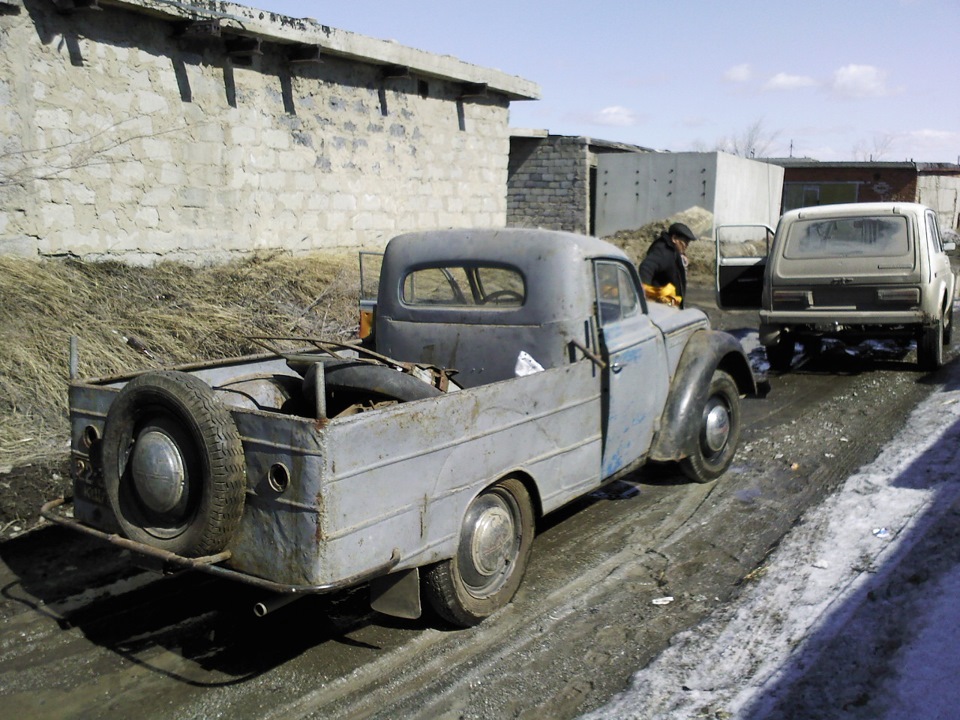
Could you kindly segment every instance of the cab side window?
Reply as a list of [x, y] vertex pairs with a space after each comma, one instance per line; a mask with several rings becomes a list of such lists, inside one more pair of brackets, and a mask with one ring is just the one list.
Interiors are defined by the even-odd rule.
[[611, 261], [598, 261], [595, 266], [595, 272], [599, 312], [601, 325], [607, 325], [638, 314], [641, 308], [641, 304], [636, 284], [632, 275], [622, 263]]

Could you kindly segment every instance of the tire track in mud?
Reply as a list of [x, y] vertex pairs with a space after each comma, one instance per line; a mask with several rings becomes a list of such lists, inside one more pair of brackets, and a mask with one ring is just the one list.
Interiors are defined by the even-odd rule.
[[[270, 717], [327, 715], [370, 718], [394, 716], [479, 718], [493, 716], [572, 717], [599, 705], [625, 685], [632, 673], [655, 657], [671, 635], [696, 625], [716, 605], [730, 600], [806, 508], [818, 503], [857, 467], [874, 457], [912, 407], [931, 390], [908, 374], [884, 378], [883, 415], [850, 409], [851, 395], [869, 396], [879, 381], [866, 374], [843, 379], [844, 387], [825, 402], [814, 401], [801, 388], [823, 384], [798, 376], [790, 381], [800, 386], [793, 408], [787, 408], [793, 434], [807, 434], [790, 458], [776, 458], [786, 442], [772, 443], [767, 453], [738, 462], [737, 473], [711, 486], [643, 485], [641, 493], [654, 495], [653, 502], [633, 512], [636, 525], [621, 517], [585, 518], [579, 529], [593, 520], [605, 524], [590, 542], [603, 547], [615, 540], [625, 546], [533, 602], [537, 588], [526, 588], [517, 601], [479, 628], [466, 631], [451, 642], [446, 633], [429, 631], [381, 661], [372, 662], [331, 695], [329, 686], [283, 708]], [[675, 597], [669, 606], [652, 605], [654, 597]], [[767, 425], [770, 419], [760, 407], [757, 426]], [[758, 430], [750, 426], [747, 441], [757, 441]], [[832, 432], [825, 432], [825, 418], [831, 418]]]
[[[342, 682], [336, 687], [328, 686], [295, 703], [280, 708], [266, 717], [277, 719], [315, 715], [362, 718], [392, 715], [434, 717], [451, 710], [428, 700], [431, 696], [441, 698], [440, 705], [457, 704], [449, 696], [465, 686], [482, 685], [484, 674], [508, 657], [520, 655], [536, 636], [553, 634], [560, 625], [576, 614], [581, 605], [593, 603], [607, 582], [622, 574], [625, 567], [649, 565], [650, 547], [632, 545], [596, 565], [535, 601], [529, 588], [523, 589], [519, 599], [480, 626], [460, 632], [455, 644], [449, 642], [450, 633], [439, 630], [428, 630], [410, 643], [354, 673], [348, 687]], [[654, 536], [668, 538], [692, 517], [712, 488], [708, 486], [691, 486], [683, 498], [681, 506], [663, 518], [663, 525], [654, 532]], [[608, 541], [625, 533], [621, 523], [608, 523], [592, 538], [591, 543]], [[533, 612], [536, 616], [537, 627], [534, 637], [526, 634]], [[412, 657], [430, 659], [425, 663], [411, 663]], [[384, 686], [384, 677], [393, 678]], [[670, 501], [661, 497], [658, 502]]]
[[[839, 375], [805, 365], [789, 375], [773, 377], [769, 399], [746, 401], [743, 443], [733, 471], [712, 486], [680, 483], [676, 475], [650, 467], [621, 485], [640, 489], [638, 495], [620, 497], [616, 487], [562, 510], [543, 523], [525, 581], [515, 602], [477, 628], [460, 631], [430, 630], [430, 622], [396, 624], [358, 609], [341, 624], [326, 603], [309, 604], [273, 624], [231, 628], [207, 615], [221, 605], [248, 597], [229, 584], [172, 578], [87, 604], [81, 589], [132, 574], [120, 557], [79, 547], [64, 559], [73, 568], [60, 577], [44, 577], [68, 543], [59, 541], [59, 550], [43, 550], [39, 541], [25, 537], [4, 545], [5, 581], [15, 584], [5, 592], [0, 620], [5, 650], [0, 658], [1, 700], [45, 696], [62, 656], [78, 667], [96, 667], [115, 676], [104, 681], [80, 672], [56, 680], [58, 689], [78, 712], [94, 718], [108, 712], [155, 717], [231, 716], [235, 719], [305, 717], [573, 717], [599, 706], [628, 684], [633, 672], [651, 661], [677, 632], [696, 626], [713, 608], [732, 599], [806, 507], [817, 503], [856, 467], [873, 457], [935, 380], [902, 363]], [[209, 655], [186, 650], [190, 633], [219, 632], [224, 625], [240, 640], [212, 641]], [[66, 628], [36, 604], [36, 597], [65, 611]], [[104, 689], [122, 684], [124, 691], [101, 706]], [[653, 605], [652, 599], [674, 597], [668, 605]], [[30, 635], [30, 643], [17, 642], [21, 631]], [[162, 696], [162, 705], [144, 702]]]

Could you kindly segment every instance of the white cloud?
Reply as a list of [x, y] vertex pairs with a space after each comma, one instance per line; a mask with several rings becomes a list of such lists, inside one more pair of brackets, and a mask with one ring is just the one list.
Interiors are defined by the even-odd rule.
[[590, 116], [590, 120], [597, 125], [617, 127], [628, 127], [637, 125], [640, 121], [640, 117], [633, 111], [627, 108], [620, 106], [609, 106]]
[[932, 142], [936, 143], [947, 142], [955, 142], [960, 138], [960, 134], [954, 131], [949, 131], [929, 129], [921, 129], [907, 133], [910, 138], [923, 142]]
[[748, 82], [752, 77], [752, 69], [750, 65], [746, 63], [743, 63], [729, 68], [724, 74], [723, 77], [727, 82], [742, 83]]
[[817, 81], [808, 76], [792, 75], [781, 72], [770, 78], [763, 86], [763, 90], [791, 90], [809, 87], [813, 87], [817, 85]]
[[960, 162], [960, 156], [957, 151], [960, 147], [960, 132], [931, 129], [927, 128], [910, 131], [904, 133], [897, 137], [896, 149], [901, 151], [905, 158], [926, 162]]
[[837, 69], [834, 73], [831, 85], [833, 91], [839, 96], [853, 98], [882, 97], [891, 93], [886, 84], [886, 73], [873, 65], [860, 65], [852, 64]]

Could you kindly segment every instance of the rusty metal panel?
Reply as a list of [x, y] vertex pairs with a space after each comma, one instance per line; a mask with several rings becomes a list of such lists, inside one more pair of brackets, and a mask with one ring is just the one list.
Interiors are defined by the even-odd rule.
[[585, 317], [577, 323], [561, 326], [555, 324], [533, 325], [487, 325], [479, 326], [446, 322], [396, 321], [385, 317], [378, 326], [378, 349], [391, 356], [456, 370], [455, 381], [463, 387], [470, 388], [511, 378], [520, 352], [527, 352], [544, 367], [559, 367], [568, 361], [570, 353], [569, 342], [572, 338], [585, 343]]
[[[233, 416], [241, 435], [246, 460], [247, 490], [243, 516], [238, 530], [228, 546], [234, 555], [227, 564], [231, 568], [280, 583], [314, 585], [329, 583], [330, 577], [324, 558], [324, 506], [322, 490], [324, 463], [324, 437], [316, 421], [288, 416], [246, 411], [234, 411]], [[283, 467], [289, 479], [285, 486], [276, 482], [277, 465]]]
[[584, 361], [561, 368], [333, 421], [326, 430], [328, 450], [324, 494], [329, 566], [334, 574], [347, 574], [375, 561], [392, 546], [401, 549], [400, 568], [409, 568], [453, 555], [465, 507], [480, 490], [511, 472], [531, 477], [545, 513], [599, 484], [601, 445], [600, 406], [600, 379], [592, 362]]
[[118, 529], [108, 502], [101, 472], [91, 459], [91, 454], [96, 452], [96, 443], [102, 436], [107, 413], [118, 391], [114, 388], [104, 388], [84, 383], [71, 383], [68, 393], [69, 397], [71, 432], [71, 472], [74, 494], [74, 516], [79, 520], [112, 532]]

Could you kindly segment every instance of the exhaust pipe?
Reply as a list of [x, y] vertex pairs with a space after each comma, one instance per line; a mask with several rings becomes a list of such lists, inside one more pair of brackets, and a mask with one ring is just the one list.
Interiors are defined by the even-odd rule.
[[287, 605], [304, 596], [302, 593], [287, 593], [285, 594], [277, 595], [267, 600], [262, 601], [255, 604], [253, 610], [255, 616], [261, 618]]

